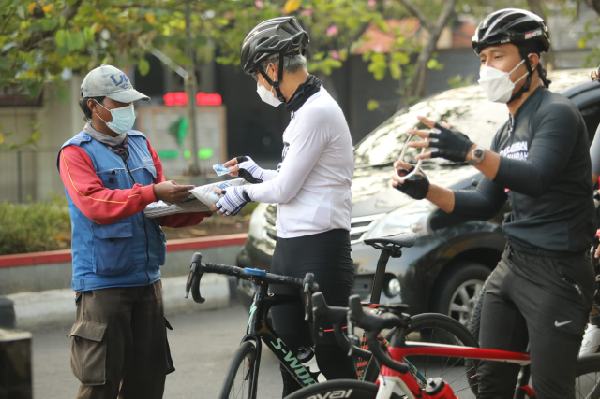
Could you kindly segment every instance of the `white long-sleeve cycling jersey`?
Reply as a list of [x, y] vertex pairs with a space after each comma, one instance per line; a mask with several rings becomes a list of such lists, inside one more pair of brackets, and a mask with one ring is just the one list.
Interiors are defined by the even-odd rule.
[[264, 174], [267, 180], [262, 183], [247, 186], [247, 192], [251, 200], [261, 202], [278, 204], [277, 221], [277, 235], [283, 238], [317, 234], [336, 229], [350, 230], [351, 218], [351, 183], [353, 171], [353, 159], [352, 140], [349, 128], [342, 111], [326, 89], [322, 89], [308, 98], [305, 104], [294, 113], [291, 121], [283, 135], [284, 148], [282, 152], [282, 161], [276, 174], [270, 171]]

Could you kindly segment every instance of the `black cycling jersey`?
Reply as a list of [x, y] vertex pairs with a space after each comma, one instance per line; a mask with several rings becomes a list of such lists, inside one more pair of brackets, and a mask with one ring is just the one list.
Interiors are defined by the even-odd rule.
[[487, 219], [497, 213], [508, 197], [512, 210], [503, 223], [503, 230], [509, 242], [520, 248], [534, 247], [554, 251], [575, 252], [590, 249], [593, 232], [593, 211], [589, 139], [585, 123], [575, 105], [562, 95], [551, 92], [540, 86], [519, 109], [515, 117], [508, 120], [496, 134], [490, 148], [502, 156], [498, 173], [493, 181], [483, 178], [474, 191], [456, 191], [454, 214], [469, 218]]

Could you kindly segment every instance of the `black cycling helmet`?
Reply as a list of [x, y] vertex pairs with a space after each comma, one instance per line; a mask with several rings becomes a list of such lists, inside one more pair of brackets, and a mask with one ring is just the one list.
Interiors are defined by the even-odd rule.
[[270, 56], [276, 54], [287, 56], [299, 54], [305, 54], [309, 39], [308, 34], [294, 17], [279, 17], [262, 22], [250, 31], [243, 42], [241, 52], [241, 64], [244, 71], [248, 74], [255, 74], [263, 62]]
[[493, 45], [508, 43], [512, 43], [519, 47], [522, 45], [527, 44], [529, 48], [540, 53], [548, 50], [550, 45], [547, 25], [541, 17], [527, 10], [515, 8], [506, 8], [491, 13], [479, 24], [472, 38], [472, 48], [478, 54], [486, 47]]
[[[243, 42], [241, 50], [241, 66], [245, 73], [253, 75], [257, 72], [261, 73], [267, 82], [275, 88], [278, 96], [281, 101], [285, 102], [279, 90], [279, 82], [281, 78], [283, 70], [283, 59], [287, 56], [300, 55], [305, 55], [309, 40], [309, 36], [299, 23], [294, 17], [279, 17], [261, 22], [249, 32]], [[270, 79], [263, 69], [262, 64], [273, 55], [279, 55], [277, 82]]]

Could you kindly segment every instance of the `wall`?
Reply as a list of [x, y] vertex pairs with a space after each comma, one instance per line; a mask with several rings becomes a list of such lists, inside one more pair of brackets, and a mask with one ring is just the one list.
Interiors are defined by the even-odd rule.
[[14, 132], [9, 138], [19, 143], [29, 136], [36, 128], [40, 130], [40, 138], [36, 145], [18, 150], [0, 151], [0, 201], [33, 201], [50, 199], [56, 195], [63, 195], [62, 185], [56, 169], [56, 158], [57, 152], [63, 142], [82, 128], [82, 114], [77, 103], [81, 81], [76, 78], [58, 85], [48, 86], [44, 91], [43, 107], [0, 107], [0, 125], [5, 132]]

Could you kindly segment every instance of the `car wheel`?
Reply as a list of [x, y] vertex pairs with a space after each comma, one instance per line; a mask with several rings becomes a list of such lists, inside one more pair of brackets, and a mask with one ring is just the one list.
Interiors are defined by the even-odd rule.
[[476, 263], [460, 263], [453, 266], [451, 271], [440, 276], [441, 285], [438, 286], [436, 298], [434, 302], [434, 311], [447, 315], [457, 320], [466, 327], [468, 327], [472, 311], [480, 291], [490, 271], [488, 267], [482, 264]]

